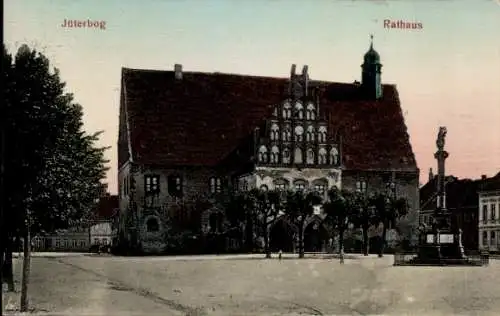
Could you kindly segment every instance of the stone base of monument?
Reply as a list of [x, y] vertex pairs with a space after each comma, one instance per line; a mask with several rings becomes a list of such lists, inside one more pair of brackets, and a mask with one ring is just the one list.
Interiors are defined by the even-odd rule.
[[480, 255], [472, 255], [466, 256], [461, 241], [461, 230], [457, 233], [453, 233], [449, 231], [438, 231], [434, 232], [426, 232], [421, 235], [420, 242], [417, 253], [411, 254], [396, 254], [395, 257], [394, 265], [420, 265], [453, 266], [462, 265], [469, 266], [482, 266], [488, 264], [488, 258]]

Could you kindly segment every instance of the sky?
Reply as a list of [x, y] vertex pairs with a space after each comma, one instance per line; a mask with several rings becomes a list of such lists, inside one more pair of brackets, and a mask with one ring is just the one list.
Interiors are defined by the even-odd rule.
[[[289, 77], [291, 64], [308, 65], [310, 79], [340, 82], [360, 81], [362, 57], [369, 47], [371, 33], [374, 37], [374, 47], [381, 55], [383, 83], [397, 85], [412, 147], [421, 171], [421, 182], [426, 183], [429, 168], [437, 169], [433, 155], [436, 149], [435, 142], [439, 126], [447, 126], [446, 150], [451, 154], [447, 161], [447, 173], [462, 178], [478, 178], [484, 174], [490, 176], [500, 172], [500, 79], [500, 0], [386, 0], [210, 0], [119, 1], [77, 0], [5, 0], [4, 5], [4, 40], [9, 52], [14, 53], [24, 43], [48, 56], [53, 67], [59, 68], [67, 89], [84, 108], [84, 126], [89, 133], [104, 130], [99, 145], [112, 147], [105, 156], [111, 161], [107, 179], [111, 193], [117, 193], [117, 149], [120, 77], [122, 67], [145, 69], [173, 70], [174, 64], [182, 64], [185, 71], [222, 72], [277, 77]], [[385, 19], [422, 23], [422, 29], [416, 30], [383, 28]], [[70, 28], [62, 26], [65, 20], [104, 21], [105, 28]]]

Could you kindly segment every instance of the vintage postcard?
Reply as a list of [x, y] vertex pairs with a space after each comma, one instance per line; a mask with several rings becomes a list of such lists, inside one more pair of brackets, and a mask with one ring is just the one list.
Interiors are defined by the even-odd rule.
[[6, 0], [4, 4], [3, 95], [1, 118], [1, 213], [2, 313], [10, 315], [495, 315], [500, 309], [500, 0], [337, 0], [209, 0], [86, 1]]

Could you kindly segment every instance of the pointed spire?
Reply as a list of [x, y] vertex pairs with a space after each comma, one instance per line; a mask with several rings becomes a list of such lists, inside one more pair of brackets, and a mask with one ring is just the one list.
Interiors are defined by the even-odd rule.
[[374, 38], [373, 34], [370, 34], [370, 49], [373, 50], [373, 36]]

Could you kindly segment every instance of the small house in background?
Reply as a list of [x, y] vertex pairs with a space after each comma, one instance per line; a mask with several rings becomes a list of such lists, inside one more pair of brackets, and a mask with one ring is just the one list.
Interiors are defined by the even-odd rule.
[[495, 175], [496, 176], [490, 178], [484, 177], [481, 179], [483, 180], [479, 188], [478, 197], [479, 209], [478, 236], [480, 249], [487, 249], [491, 252], [500, 252], [500, 172]]
[[114, 217], [118, 208], [118, 196], [107, 194], [100, 198], [95, 211], [92, 223], [90, 226], [89, 236], [90, 240], [90, 247], [98, 245], [103, 246], [111, 246], [112, 242], [112, 232]]
[[[446, 189], [446, 201], [447, 207], [452, 213], [452, 219], [463, 232], [463, 245], [466, 250], [475, 250], [487, 248], [493, 251], [498, 250], [499, 238], [495, 235], [500, 234], [500, 221], [497, 220], [498, 216], [496, 209], [500, 208], [499, 189], [495, 190], [495, 182], [497, 186], [500, 179], [500, 173], [490, 179], [484, 175], [479, 179], [461, 179], [451, 176], [445, 177]], [[420, 203], [421, 207], [420, 216], [420, 223], [426, 226], [431, 226], [433, 221], [433, 216], [436, 205], [436, 198], [437, 176], [434, 175], [431, 170], [429, 174], [429, 180], [420, 190]]]

